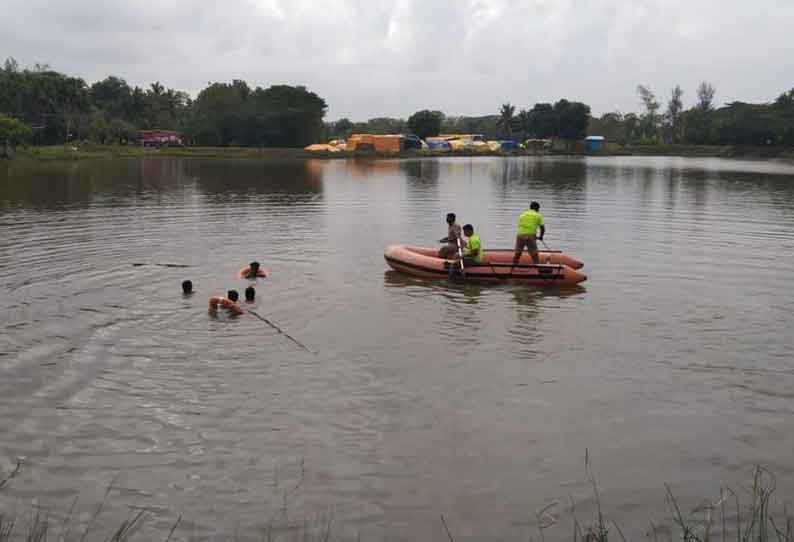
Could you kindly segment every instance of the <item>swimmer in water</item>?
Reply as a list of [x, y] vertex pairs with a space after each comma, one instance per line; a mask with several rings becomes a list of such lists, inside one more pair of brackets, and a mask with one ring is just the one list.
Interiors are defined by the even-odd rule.
[[193, 288], [192, 281], [190, 280], [184, 280], [182, 283], [182, 287], [183, 295], [191, 295], [193, 292]]
[[254, 301], [255, 297], [255, 289], [253, 286], [249, 286], [244, 290], [245, 298], [246, 302], [250, 303]]
[[239, 315], [243, 314], [243, 309], [238, 305], [239, 293], [235, 290], [228, 290], [226, 298], [218, 296], [214, 296], [209, 299], [209, 310], [211, 314], [217, 314], [219, 308], [227, 310], [231, 315]]
[[256, 261], [249, 263], [249, 269], [246, 278], [252, 279], [259, 276], [260, 267], [260, 263]]

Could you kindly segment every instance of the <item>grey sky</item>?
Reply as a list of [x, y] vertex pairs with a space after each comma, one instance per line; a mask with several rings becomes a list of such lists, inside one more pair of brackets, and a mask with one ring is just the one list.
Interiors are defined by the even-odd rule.
[[677, 82], [684, 88], [686, 104], [691, 103], [698, 81], [706, 80], [717, 86], [717, 100], [768, 101], [794, 85], [794, 0], [452, 0], [245, 0], [205, 1], [171, 0], [4, 0], [0, 18], [0, 56], [13, 56], [25, 67], [39, 61], [92, 82], [113, 73], [143, 87], [156, 80], [170, 87], [195, 93], [211, 81], [245, 80], [253, 85], [304, 84], [327, 100], [330, 120], [345, 116], [357, 121], [376, 116], [406, 116], [420, 108], [440, 109], [448, 114], [495, 114], [500, 104], [509, 101], [520, 108], [562, 97], [588, 102], [596, 113], [639, 110], [634, 88], [640, 83], [649, 85], [663, 101]]

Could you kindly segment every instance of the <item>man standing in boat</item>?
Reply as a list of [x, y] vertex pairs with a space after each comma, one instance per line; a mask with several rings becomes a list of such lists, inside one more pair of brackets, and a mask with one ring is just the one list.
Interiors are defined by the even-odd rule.
[[[539, 257], [538, 253], [537, 240], [542, 241], [545, 234], [544, 217], [539, 213], [540, 205], [536, 200], [530, 203], [530, 209], [524, 212], [519, 217], [513, 262], [513, 266], [518, 265], [523, 249], [526, 247], [535, 265], [539, 265]], [[537, 236], [538, 228], [541, 235]]]
[[440, 239], [439, 242], [447, 244], [441, 248], [438, 253], [439, 258], [448, 259], [452, 258], [458, 254], [458, 241], [460, 241], [460, 246], [463, 247], [467, 244], [462, 237], [461, 227], [456, 222], [456, 216], [453, 212], [446, 215], [446, 221], [448, 225], [448, 235], [444, 238]]

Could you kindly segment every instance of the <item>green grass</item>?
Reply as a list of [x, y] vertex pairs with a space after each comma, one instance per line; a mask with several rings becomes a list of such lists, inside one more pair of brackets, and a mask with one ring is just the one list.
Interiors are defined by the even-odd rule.
[[[443, 152], [426, 150], [420, 151], [415, 150], [398, 153], [349, 152], [311, 152], [294, 148], [224, 147], [202, 147], [198, 146], [147, 148], [135, 145], [102, 145], [91, 143], [84, 143], [77, 147], [71, 145], [33, 146], [12, 151], [11, 158], [15, 160], [82, 160], [158, 156], [234, 159], [239, 160], [294, 160], [317, 159], [398, 159], [424, 157], [528, 156], [547, 155], [569, 155], [578, 153], [555, 151], [540, 152], [533, 150], [509, 152], [469, 149]], [[775, 146], [768, 147], [688, 145], [631, 145], [607, 152], [593, 153], [598, 156], [617, 156], [632, 155], [739, 158], [779, 158], [789, 160], [794, 159], [794, 148]]]
[[11, 155], [13, 159], [52, 160], [84, 160], [108, 158], [171, 156], [243, 159], [304, 159], [311, 155], [301, 149], [237, 147], [180, 147], [146, 148], [134, 145], [101, 145], [88, 143], [77, 147], [69, 145], [45, 146], [28, 147], [27, 149], [19, 149]]
[[668, 156], [737, 158], [760, 159], [778, 158], [787, 159], [794, 158], [794, 147], [773, 145], [767, 146], [754, 146], [742, 145], [734, 146], [672, 144], [670, 145], [627, 145], [623, 151], [633, 155]]
[[[668, 518], [667, 525], [662, 526], [649, 522], [650, 530], [643, 539], [655, 542], [669, 541], [694, 542], [794, 542], [794, 516], [775, 501], [776, 479], [767, 469], [757, 466], [753, 471], [749, 487], [736, 491], [729, 488], [721, 489], [717, 499], [702, 501], [689, 512], [676, 497], [671, 487], [665, 484], [664, 492], [668, 508], [660, 513]], [[101, 532], [96, 525], [114, 486], [115, 480], [108, 485], [102, 501], [82, 525], [72, 523], [77, 498], [61, 520], [52, 520], [48, 510], [36, 506], [28, 516], [8, 515], [0, 508], [0, 542], [24, 541], [29, 542], [45, 542], [50, 539], [65, 542], [151, 540], [151, 535], [135, 537], [150, 517], [145, 509], [134, 508], [111, 532]], [[547, 536], [581, 542], [627, 541], [618, 519], [607, 518], [602, 509], [601, 492], [591, 467], [589, 453], [585, 456], [585, 476], [591, 492], [592, 516], [583, 522], [578, 515], [575, 502], [571, 499], [569, 510], [571, 530], [567, 532], [564, 521], [553, 510], [560, 504], [554, 501], [531, 515], [537, 532], [527, 534], [525, 539], [545, 541]], [[306, 476], [302, 461], [299, 480], [284, 487], [274, 486], [274, 494], [281, 505], [254, 530], [263, 541], [294, 540], [328, 542], [332, 539], [344, 539], [344, 535], [334, 532], [332, 518], [316, 515], [310, 519], [306, 514], [296, 514], [289, 510], [289, 499], [302, 488]], [[438, 539], [455, 542], [455, 522], [441, 513]], [[187, 534], [178, 532], [183, 516], [178, 514], [167, 534], [163, 532], [161, 540], [168, 542], [175, 536], [182, 538]], [[5, 476], [0, 475], [0, 489], [8, 485], [23, 467], [19, 462], [15, 470]]]
[[104, 158], [159, 156], [234, 159], [249, 160], [334, 159], [356, 158], [365, 159], [384, 159], [444, 156], [503, 156], [509, 154], [499, 152], [466, 150], [451, 152], [425, 151], [409, 151], [397, 153], [349, 152], [310, 152], [297, 148], [268, 148], [231, 146], [227, 147], [203, 147], [197, 146], [149, 148], [133, 145], [103, 145], [87, 143], [76, 147], [69, 145], [29, 147], [25, 149], [19, 149], [12, 154], [12, 159], [55, 160], [80, 160]]

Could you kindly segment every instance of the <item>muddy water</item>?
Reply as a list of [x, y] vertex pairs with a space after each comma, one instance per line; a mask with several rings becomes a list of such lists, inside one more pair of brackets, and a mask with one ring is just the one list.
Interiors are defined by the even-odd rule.
[[[26, 517], [38, 507], [60, 521], [75, 499], [74, 527], [86, 524], [111, 483], [107, 501], [88, 538], [104, 536], [134, 509], [149, 511], [140, 537], [164, 539], [179, 513], [183, 518], [173, 538], [204, 540], [261, 538], [268, 525], [283, 538], [332, 523], [333, 537], [369, 540], [444, 540], [442, 512], [457, 540], [512, 540], [538, 536], [534, 512], [551, 502], [575, 499], [585, 520], [592, 504], [582, 462], [589, 449], [606, 511], [627, 533], [643, 534], [649, 521], [665, 524], [664, 482], [689, 506], [718, 494], [720, 486], [745, 484], [754, 463], [764, 463], [777, 473], [781, 493], [794, 489], [794, 167], [783, 163], [661, 158], [524, 159], [464, 158], [407, 161], [271, 163], [150, 158], [76, 163], [0, 163], [0, 469], [7, 470], [22, 456], [26, 466], [0, 494], [1, 510]], [[553, 293], [520, 286], [474, 286], [424, 282], [389, 273], [381, 255], [390, 242], [432, 243], [445, 233], [444, 214], [450, 210], [477, 227], [486, 247], [510, 246], [516, 218], [532, 198], [541, 201], [550, 244], [582, 259], [589, 279], [581, 290]], [[248, 285], [235, 272], [253, 258], [272, 269], [272, 278], [258, 282], [255, 308], [314, 350], [306, 353], [258, 318], [212, 319], [206, 312], [206, 297]], [[545, 531], [546, 539], [571, 538], [565, 505], [551, 510], [564, 523]], [[197, 294], [182, 298], [179, 282], [191, 278]]]

